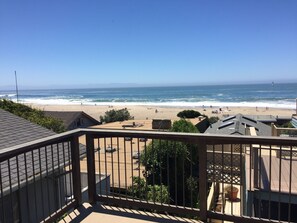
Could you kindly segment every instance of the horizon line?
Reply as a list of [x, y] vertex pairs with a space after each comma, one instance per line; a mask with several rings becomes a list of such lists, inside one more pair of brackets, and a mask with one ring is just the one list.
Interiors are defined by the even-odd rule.
[[[96, 89], [100, 88], [105, 89], [111, 88], [109, 89], [116, 88], [140, 88], [144, 87], [149, 88], [160, 87], [164, 88], [169, 87], [184, 87], [207, 86], [220, 86], [224, 85], [228, 86], [233, 85], [254, 85], [269, 84], [273, 85], [282, 84], [296, 84], [297, 80], [293, 80], [291, 81], [285, 80], [287, 81], [274, 81], [266, 82], [268, 81], [250, 82], [243, 82], [221, 83], [202, 83], [192, 84], [188, 83], [182, 84], [170, 84], [164, 85], [160, 84], [149, 84], [127, 83], [113, 83], [101, 85], [92, 84], [88, 85], [87, 84], [79, 85], [59, 85], [37, 86], [30, 86], [26, 85], [22, 86], [19, 85], [19, 90], [47, 90], [80, 89]], [[0, 86], [0, 92], [1, 91], [15, 91], [15, 86], [11, 85], [7, 85], [5, 86]]]

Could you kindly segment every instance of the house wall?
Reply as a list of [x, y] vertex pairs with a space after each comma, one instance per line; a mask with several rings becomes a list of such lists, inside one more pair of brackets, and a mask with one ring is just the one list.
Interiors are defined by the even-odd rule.
[[[0, 223], [5, 222], [20, 222], [24, 223], [39, 222], [48, 216], [52, 214], [58, 209], [64, 206], [66, 202], [72, 199], [73, 192], [72, 181], [72, 175], [68, 173], [69, 174], [56, 176], [52, 175], [43, 178], [35, 181], [35, 183], [29, 183], [28, 186], [24, 185], [19, 189], [10, 194], [3, 197], [0, 201]], [[110, 177], [108, 176], [96, 174], [96, 188], [98, 194], [101, 190], [101, 194], [109, 194], [110, 190]], [[87, 173], [81, 173], [82, 196], [83, 202], [88, 202], [87, 181]]]
[[84, 115], [80, 115], [76, 120], [72, 122], [70, 126], [68, 126], [68, 130], [72, 130], [78, 128], [85, 128], [98, 124], [96, 123], [95, 123], [91, 120], [85, 116]]
[[152, 122], [152, 129], [170, 129], [172, 125], [171, 120], [167, 119], [154, 119]]
[[[107, 176], [103, 175], [97, 174], [95, 175], [96, 179], [96, 191], [98, 194], [107, 195], [110, 193], [110, 175]], [[88, 190], [87, 179], [87, 173], [81, 173], [82, 191], [82, 202], [88, 202], [88, 193], [87, 188]]]
[[207, 119], [205, 117], [204, 119], [199, 122], [199, 123], [195, 125], [197, 129], [198, 129], [200, 133], [204, 133], [209, 126], [209, 123]]
[[51, 176], [42, 179], [36, 180], [35, 183], [28, 183], [28, 186], [24, 185], [19, 189], [7, 195], [3, 199], [4, 209], [2, 209], [2, 202], [0, 198], [0, 218], [0, 222], [22, 222], [24, 223], [39, 222], [44, 219], [44, 216], [48, 216], [54, 212], [60, 206], [62, 198], [58, 195], [65, 193], [62, 187], [61, 193], [57, 193], [59, 188], [56, 180]]
[[292, 119], [292, 121], [291, 122], [294, 127], [297, 128], [297, 117], [293, 116]]

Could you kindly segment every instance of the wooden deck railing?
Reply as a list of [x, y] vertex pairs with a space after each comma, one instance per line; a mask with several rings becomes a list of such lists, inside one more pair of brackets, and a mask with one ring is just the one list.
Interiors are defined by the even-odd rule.
[[[0, 222], [6, 222], [18, 220], [25, 222], [35, 222], [40, 221], [51, 222], [57, 219], [71, 209], [79, 206], [83, 202], [80, 177], [82, 172], [87, 171], [88, 191], [88, 199], [89, 203], [102, 202], [119, 206], [149, 210], [194, 218], [202, 220], [213, 219], [244, 222], [283, 221], [296, 221], [297, 217], [293, 210], [297, 207], [297, 178], [294, 155], [297, 150], [297, 138], [230, 136], [183, 133], [114, 130], [79, 129], [10, 148], [0, 150]], [[208, 193], [213, 182], [221, 185], [212, 188], [211, 192], [215, 195], [226, 192], [218, 190], [227, 186], [238, 187], [240, 192], [239, 199], [231, 201], [225, 193], [222, 197], [229, 202], [228, 211], [215, 209], [216, 197], [212, 199], [213, 205], [207, 204]], [[86, 137], [86, 146], [79, 144], [78, 137]], [[277, 156], [277, 152], [285, 151], [287, 156]]]

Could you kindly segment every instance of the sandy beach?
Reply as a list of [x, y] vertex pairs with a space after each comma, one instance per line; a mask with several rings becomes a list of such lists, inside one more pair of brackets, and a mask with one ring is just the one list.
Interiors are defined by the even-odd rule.
[[104, 115], [105, 112], [112, 109], [121, 109], [126, 107], [135, 120], [154, 119], [171, 119], [173, 120], [178, 119], [177, 114], [179, 112], [186, 109], [192, 109], [197, 111], [210, 117], [213, 116], [223, 117], [225, 115], [232, 115], [240, 113], [247, 115], [258, 115], [291, 116], [296, 113], [296, 109], [286, 109], [259, 107], [222, 107], [220, 112], [220, 107], [184, 107], [186, 108], [178, 107], [171, 107], [151, 106], [137, 105], [133, 106], [129, 105], [125, 106], [112, 106], [78, 105], [52, 105], [34, 104], [30, 104], [30, 106], [46, 111], [83, 111], [98, 120], [101, 115]]

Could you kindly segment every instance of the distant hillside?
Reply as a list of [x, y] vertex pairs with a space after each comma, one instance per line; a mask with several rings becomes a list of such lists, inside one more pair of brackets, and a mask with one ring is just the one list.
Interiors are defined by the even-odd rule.
[[0, 108], [32, 122], [39, 125], [44, 127], [57, 133], [65, 132], [66, 130], [64, 126], [62, 121], [54, 118], [45, 116], [43, 111], [36, 109], [34, 109], [28, 106], [19, 103], [15, 103], [9, 100], [4, 99], [0, 99]]

